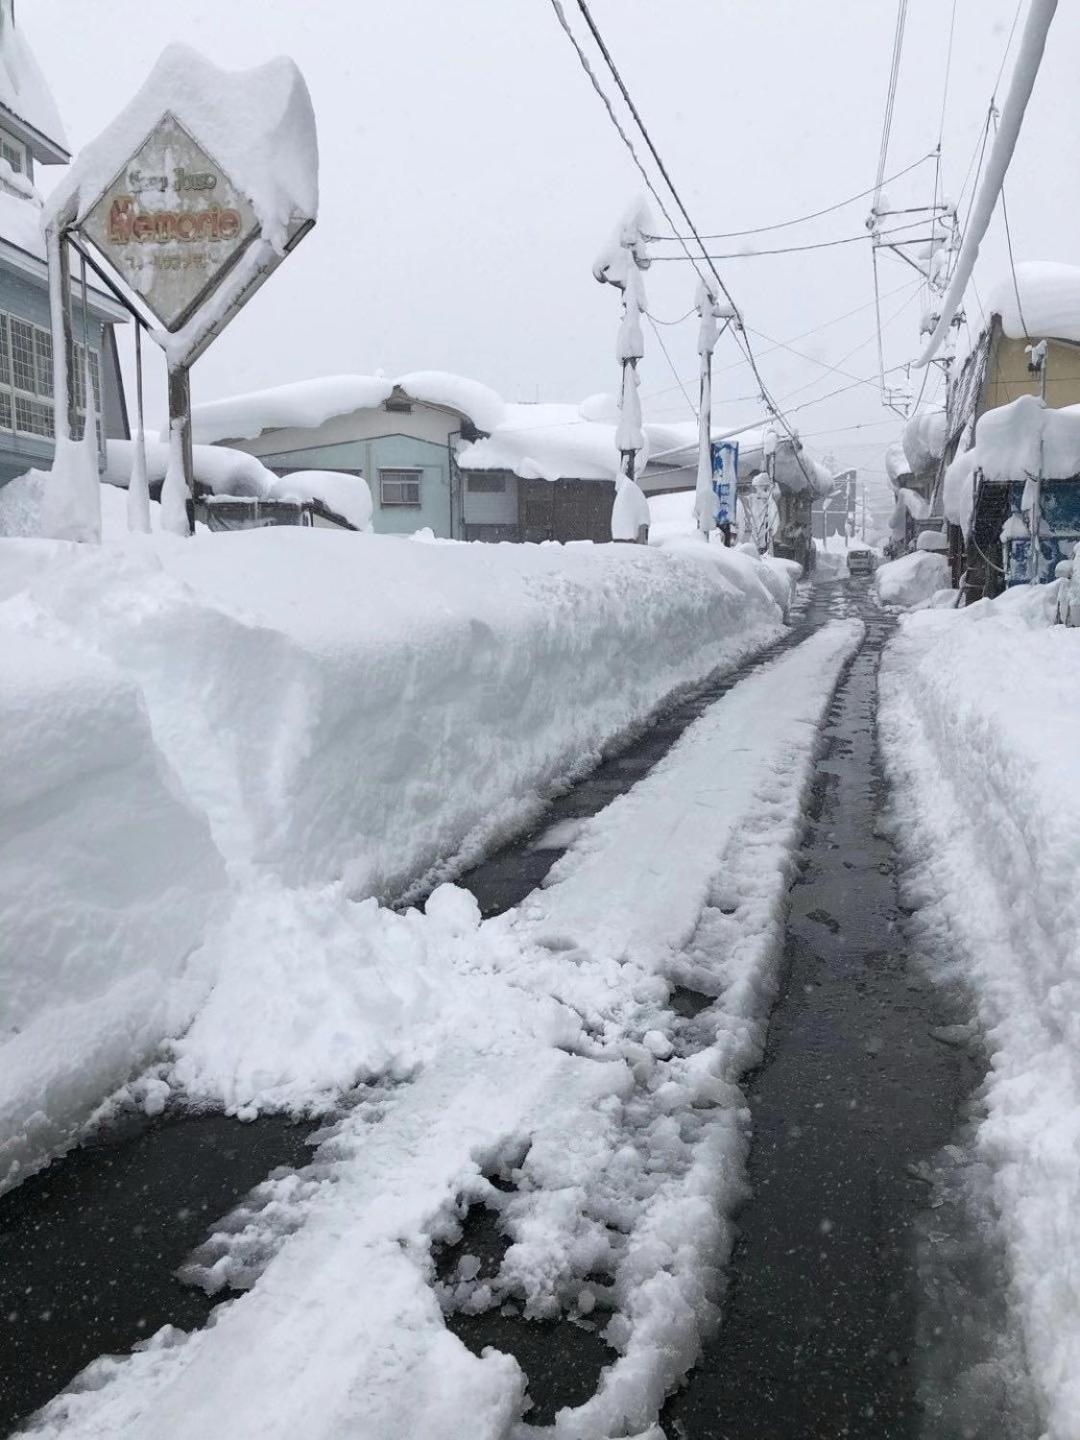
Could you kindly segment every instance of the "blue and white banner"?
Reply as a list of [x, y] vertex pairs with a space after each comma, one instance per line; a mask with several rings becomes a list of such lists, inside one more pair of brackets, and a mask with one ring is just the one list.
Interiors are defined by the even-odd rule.
[[731, 525], [736, 522], [739, 447], [737, 442], [721, 442], [712, 444], [713, 488], [717, 498], [716, 521], [717, 526]]

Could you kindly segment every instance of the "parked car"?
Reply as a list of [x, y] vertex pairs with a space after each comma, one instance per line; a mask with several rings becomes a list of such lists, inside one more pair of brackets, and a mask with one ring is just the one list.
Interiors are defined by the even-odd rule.
[[847, 562], [849, 575], [872, 574], [875, 568], [876, 558], [874, 552], [866, 548], [851, 548], [847, 554]]

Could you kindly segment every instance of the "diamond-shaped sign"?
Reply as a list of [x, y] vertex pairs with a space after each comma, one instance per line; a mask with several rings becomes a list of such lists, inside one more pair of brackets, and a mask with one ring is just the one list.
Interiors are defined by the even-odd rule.
[[80, 228], [128, 286], [139, 295], [168, 332], [181, 328], [223, 279], [237, 259], [260, 232], [252, 206], [227, 175], [171, 113], [167, 113], [83, 219]]

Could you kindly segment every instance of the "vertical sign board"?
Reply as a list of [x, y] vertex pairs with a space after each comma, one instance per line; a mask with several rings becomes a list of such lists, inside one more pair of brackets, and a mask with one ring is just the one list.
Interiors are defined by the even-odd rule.
[[168, 331], [176, 332], [198, 311], [260, 231], [252, 206], [222, 169], [170, 112], [166, 114], [85, 216], [80, 229]]
[[736, 516], [739, 447], [737, 443], [720, 442], [712, 445], [713, 488], [717, 498], [716, 523], [718, 528], [734, 524]]

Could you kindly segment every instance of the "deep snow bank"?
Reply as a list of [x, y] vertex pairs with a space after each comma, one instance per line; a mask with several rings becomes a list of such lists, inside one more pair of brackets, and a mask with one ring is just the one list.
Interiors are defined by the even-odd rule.
[[[265, 973], [306, 946], [328, 974], [363, 956], [341, 896], [322, 892], [336, 881], [353, 897], [389, 892], [456, 854], [471, 853], [526, 817], [543, 787], [591, 764], [614, 735], [640, 722], [667, 694], [760, 647], [780, 632], [780, 612], [757, 565], [704, 565], [632, 547], [425, 545], [394, 538], [285, 528], [229, 535], [131, 537], [101, 548], [31, 540], [0, 540], [0, 628], [6, 665], [0, 744], [0, 980], [8, 1000], [0, 1057], [0, 1141], [20, 1163], [37, 1163], [65, 1144], [89, 1110], [162, 1040], [181, 1033], [224, 964], [246, 946], [264, 946]], [[300, 1034], [323, 1058], [338, 1055], [335, 1017], [309, 1015], [291, 996], [284, 1046]], [[387, 981], [385, 1006], [366, 1017], [376, 1041], [395, 1017], [424, 1014], [423, 985], [399, 992]], [[357, 1060], [345, 1054], [320, 1072], [330, 1088], [355, 1079]], [[295, 1072], [277, 1103], [312, 1094], [313, 1077]], [[372, 1042], [375, 1068], [393, 1068], [394, 1053]], [[231, 914], [215, 918], [227, 871]], [[280, 897], [282, 884], [312, 892]]]
[[0, 1044], [0, 1191], [69, 1142], [96, 1097], [117, 1086], [173, 1026], [186, 1020], [193, 999], [205, 993], [205, 983], [184, 971], [224, 888], [224, 870], [205, 821], [184, 800], [155, 747], [137, 689], [107, 662], [74, 646], [25, 595], [0, 605], [0, 645], [5, 660], [0, 692], [0, 988], [4, 997]]
[[111, 659], [140, 688], [158, 742], [230, 863], [267, 869], [289, 885], [345, 879], [351, 895], [385, 894], [461, 848], [476, 848], [519, 819], [541, 788], [592, 763], [610, 738], [638, 722], [670, 692], [759, 647], [778, 632], [781, 617], [758, 568], [744, 560], [706, 568], [672, 556], [623, 547], [424, 545], [397, 538], [278, 529], [95, 550], [57, 549], [32, 583], [34, 601], [83, 645]]
[[992, 1171], [1032, 1373], [1043, 1402], [1048, 1440], [1080, 1438], [1080, 1215], [1080, 926], [1080, 816], [1066, 798], [1078, 785], [1074, 719], [1080, 711], [1080, 635], [1053, 622], [1058, 585], [1018, 589], [960, 612], [930, 612], [906, 618], [883, 663], [881, 725], [899, 835], [908, 865], [907, 895], [925, 951], [958, 968], [977, 998], [992, 1060], [979, 1146]]

